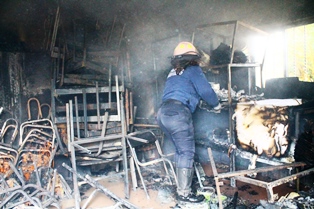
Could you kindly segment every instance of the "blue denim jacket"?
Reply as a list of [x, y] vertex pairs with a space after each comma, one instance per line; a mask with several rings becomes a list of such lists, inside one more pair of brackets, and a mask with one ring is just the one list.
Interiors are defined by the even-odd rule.
[[163, 102], [170, 99], [174, 99], [180, 101], [189, 108], [192, 113], [194, 112], [200, 100], [201, 99], [208, 103], [211, 107], [216, 107], [219, 103], [218, 97], [207, 80], [202, 70], [199, 66], [189, 66], [177, 76], [173, 68], [168, 75], [162, 99]]

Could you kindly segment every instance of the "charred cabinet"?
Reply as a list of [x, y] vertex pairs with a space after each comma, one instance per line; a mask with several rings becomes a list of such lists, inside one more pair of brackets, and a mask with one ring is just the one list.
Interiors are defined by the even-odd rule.
[[[266, 48], [266, 39], [268, 34], [261, 30], [239, 21], [230, 21], [207, 24], [198, 26], [193, 36], [193, 42], [202, 54], [201, 65], [208, 80], [217, 91], [221, 101], [226, 103], [228, 107], [228, 120], [229, 122], [228, 127], [230, 135], [228, 140], [230, 144], [235, 144], [234, 127], [232, 116], [234, 114], [234, 110], [241, 96], [250, 97], [257, 93], [256, 90], [256, 86], [263, 87], [262, 71]], [[230, 165], [230, 170], [235, 172], [235, 156], [233, 156]], [[224, 89], [226, 93], [223, 96], [220, 91]]]

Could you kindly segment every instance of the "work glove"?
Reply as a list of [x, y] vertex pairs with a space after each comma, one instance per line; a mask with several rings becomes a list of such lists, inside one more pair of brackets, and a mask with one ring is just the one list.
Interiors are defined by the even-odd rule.
[[214, 107], [212, 108], [214, 109], [212, 109], [214, 113], [220, 113], [222, 108], [221, 104], [219, 102], [218, 105]]
[[201, 100], [199, 104], [199, 108], [205, 110], [209, 112], [220, 113], [221, 109], [222, 109], [222, 105], [220, 103], [215, 107], [211, 108], [213, 107], [211, 107], [205, 102]]

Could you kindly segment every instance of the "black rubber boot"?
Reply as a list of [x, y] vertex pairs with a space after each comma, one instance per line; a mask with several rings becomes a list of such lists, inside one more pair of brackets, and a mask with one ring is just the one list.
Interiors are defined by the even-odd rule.
[[195, 203], [197, 203], [201, 202], [205, 199], [203, 195], [196, 195], [191, 192], [191, 188], [193, 175], [194, 172], [192, 168], [178, 168], [176, 169], [177, 173], [178, 184], [177, 187], [177, 200], [180, 201]]
[[203, 201], [204, 201], [205, 197], [202, 195], [196, 195], [192, 193], [188, 194], [188, 196], [184, 196], [180, 195], [177, 196], [177, 200], [180, 201], [194, 203], [199, 203]]

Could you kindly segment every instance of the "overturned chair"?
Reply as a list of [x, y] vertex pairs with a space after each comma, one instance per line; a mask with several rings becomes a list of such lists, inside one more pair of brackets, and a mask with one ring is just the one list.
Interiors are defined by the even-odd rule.
[[[160, 144], [155, 134], [152, 130], [145, 130], [143, 131], [139, 131], [133, 132], [127, 135], [126, 137], [128, 145], [129, 145], [131, 157], [130, 158], [130, 167], [133, 186], [134, 191], [135, 190], [137, 186], [137, 180], [135, 170], [135, 166], [138, 173], [138, 174], [142, 183], [143, 187], [147, 197], [147, 199], [150, 199], [144, 180], [141, 170], [141, 167], [144, 167], [160, 163], [163, 163], [164, 168], [167, 175], [172, 184], [171, 178], [168, 171], [167, 164], [166, 165], [167, 162], [172, 172], [175, 183], [177, 186], [177, 178], [172, 164], [170, 160], [166, 158], [166, 157], [162, 152]], [[146, 160], [146, 162], [141, 162], [138, 157], [138, 148], [139, 148], [145, 145], [151, 144], [154, 143], [156, 147], [159, 157], [152, 160]]]

